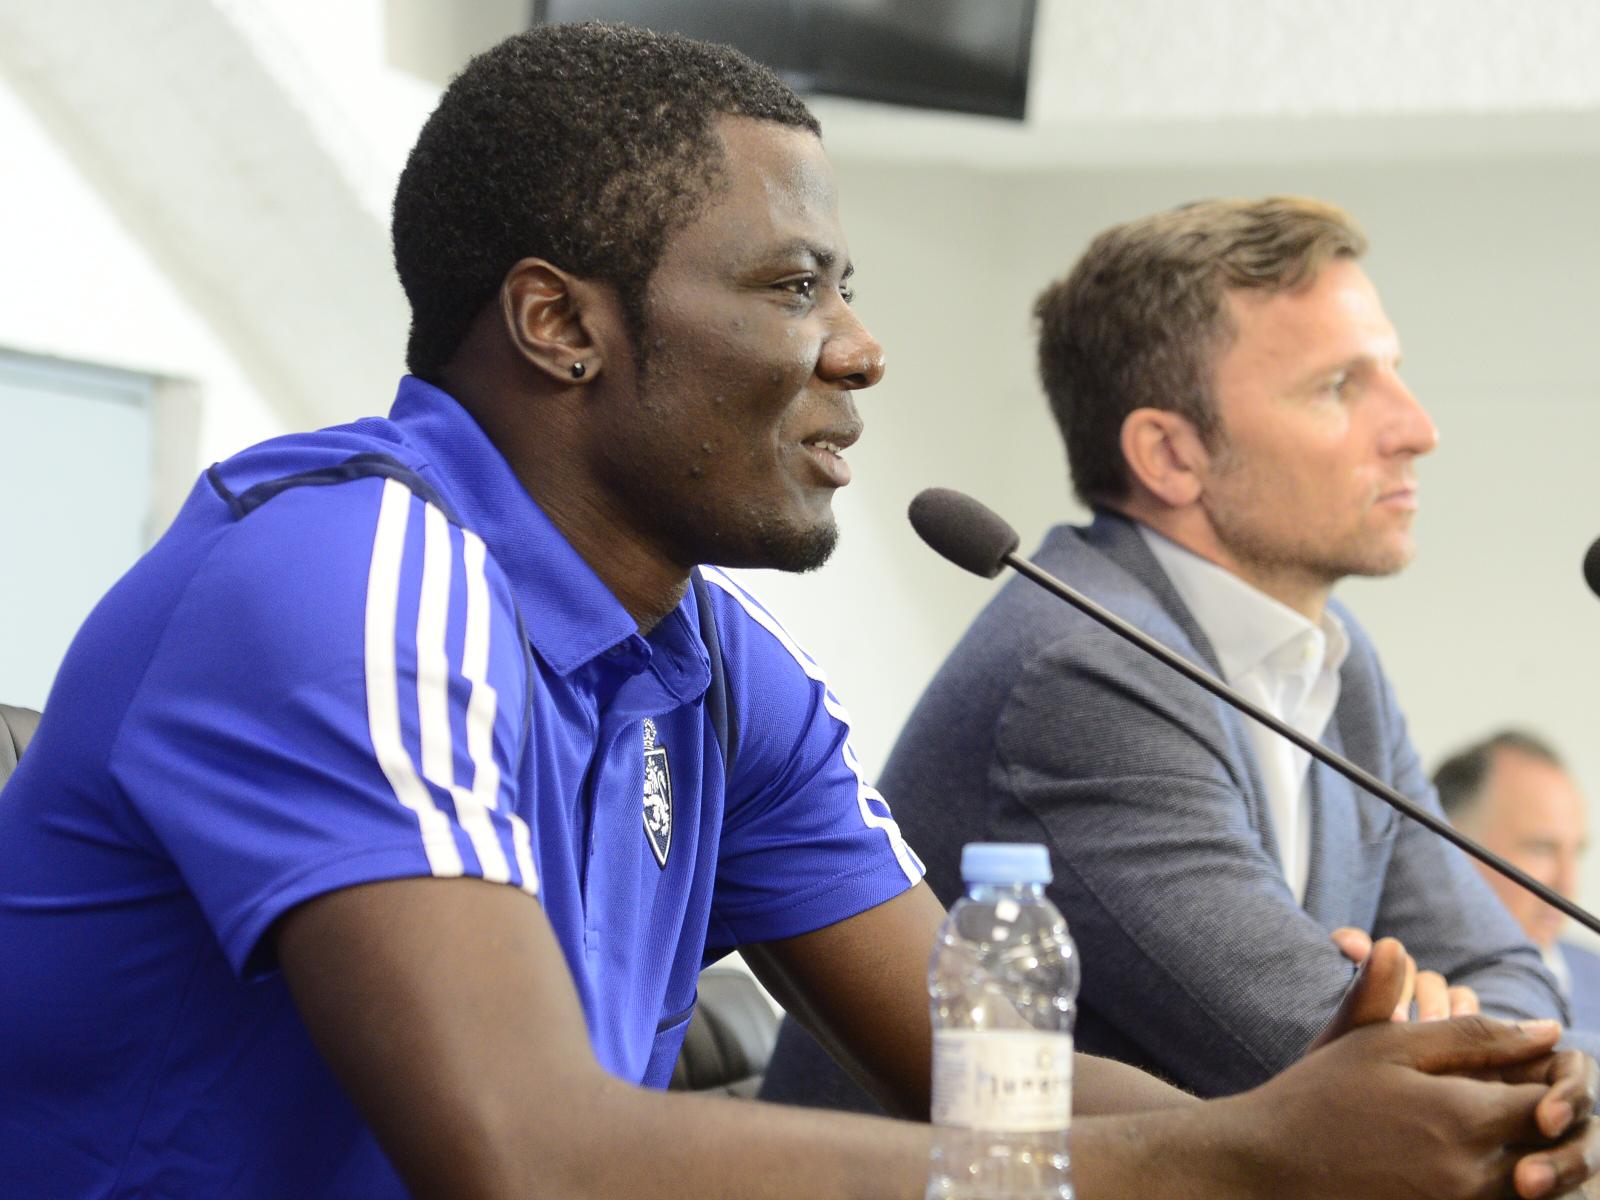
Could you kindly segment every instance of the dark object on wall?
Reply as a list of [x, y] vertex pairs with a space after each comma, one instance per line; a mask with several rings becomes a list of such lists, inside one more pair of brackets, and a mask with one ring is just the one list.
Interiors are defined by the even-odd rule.
[[777, 71], [796, 91], [1022, 120], [1025, 110], [1036, 0], [534, 0], [534, 22], [618, 21], [731, 45]]

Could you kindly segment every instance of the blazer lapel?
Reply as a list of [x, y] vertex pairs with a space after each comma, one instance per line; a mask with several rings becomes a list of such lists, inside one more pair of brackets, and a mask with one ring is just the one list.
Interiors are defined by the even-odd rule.
[[1155, 596], [1162, 606], [1183, 631], [1202, 658], [1202, 664], [1217, 678], [1222, 678], [1222, 670], [1211, 643], [1180, 597], [1146, 543], [1135, 521], [1105, 510], [1096, 510], [1092, 524], [1080, 532], [1085, 540], [1126, 571]]
[[[1079, 530], [1081, 537], [1145, 587], [1184, 633], [1200, 659], [1196, 664], [1221, 681], [1223, 673], [1211, 643], [1146, 544], [1137, 522], [1108, 510], [1096, 509], [1092, 524]], [[1244, 798], [1248, 819], [1260, 838], [1262, 846], [1281, 868], [1282, 861], [1258, 766], [1244, 725], [1248, 719], [1219, 700], [1234, 760], [1244, 768]], [[1199, 687], [1174, 675], [1174, 687]], [[1185, 648], [1169, 647], [1182, 654]]]
[[[1326, 926], [1354, 925], [1368, 929], [1374, 916], [1389, 849], [1399, 819], [1388, 807], [1337, 772], [1313, 759], [1309, 767], [1312, 789], [1312, 829], [1305, 911]], [[1375, 725], [1367, 732], [1358, 717], [1367, 685], [1348, 659], [1342, 672], [1340, 700], [1320, 741], [1326, 748], [1382, 776], [1374, 738]]]

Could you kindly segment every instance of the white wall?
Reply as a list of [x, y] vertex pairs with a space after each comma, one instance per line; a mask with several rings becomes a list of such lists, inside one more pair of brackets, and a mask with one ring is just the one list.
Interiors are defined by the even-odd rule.
[[253, 386], [208, 321], [129, 230], [115, 200], [94, 188], [27, 104], [0, 73], [0, 265], [0, 346], [195, 382], [205, 398], [198, 425], [197, 462], [183, 464], [186, 474], [241, 446], [283, 430], [270, 402]]

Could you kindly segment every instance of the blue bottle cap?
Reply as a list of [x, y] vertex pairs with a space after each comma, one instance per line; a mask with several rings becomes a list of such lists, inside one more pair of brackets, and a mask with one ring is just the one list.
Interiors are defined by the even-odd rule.
[[1028, 843], [968, 843], [963, 848], [961, 859], [961, 874], [965, 883], [996, 884], [1048, 884], [1053, 878], [1048, 852], [1043, 845]]

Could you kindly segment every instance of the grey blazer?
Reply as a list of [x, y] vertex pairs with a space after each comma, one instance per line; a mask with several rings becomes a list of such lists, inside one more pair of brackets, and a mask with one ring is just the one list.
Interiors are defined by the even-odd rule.
[[[1476, 989], [1486, 1012], [1506, 1017], [1566, 1016], [1563, 1000], [1535, 951], [1462, 853], [1314, 762], [1310, 876], [1302, 908], [1284, 880], [1264, 792], [1242, 716], [1028, 581], [1010, 581], [980, 615], [928, 687], [894, 749], [880, 787], [945, 904], [959, 895], [959, 847], [971, 840], [1041, 841], [1050, 847], [1055, 878], [1050, 893], [1065, 914], [1083, 959], [1078, 1048], [1132, 1063], [1202, 1095], [1230, 1094], [1256, 1085], [1296, 1060], [1328, 1020], [1352, 978], [1352, 968], [1327, 937], [1340, 924], [1400, 937], [1420, 964]], [[1059, 526], [1047, 536], [1036, 561], [1191, 660], [1220, 675], [1213, 651], [1130, 520], [1102, 512], [1086, 530]], [[1369, 639], [1341, 607], [1352, 641], [1326, 743], [1430, 809], [1438, 806]], [[840, 1077], [820, 1067], [820, 1054], [786, 1029], [764, 1095], [799, 1102], [839, 1103]]]

